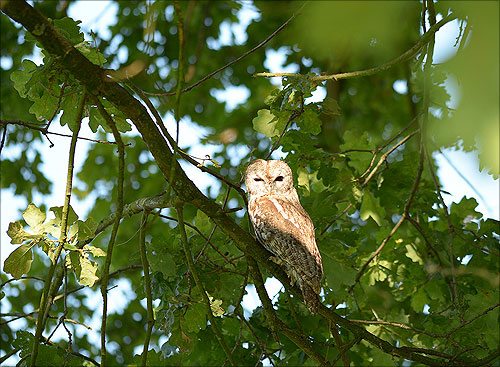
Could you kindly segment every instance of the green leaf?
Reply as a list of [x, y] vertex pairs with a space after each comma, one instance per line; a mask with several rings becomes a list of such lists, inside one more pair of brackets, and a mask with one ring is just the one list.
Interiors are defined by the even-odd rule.
[[90, 42], [85, 41], [75, 45], [75, 48], [79, 50], [86, 58], [94, 64], [97, 65], [101, 66], [107, 61], [104, 57], [102, 53], [99, 52], [97, 48], [91, 46]]
[[257, 115], [252, 121], [254, 130], [265, 135], [266, 137], [270, 137], [277, 136], [281, 133], [279, 131], [276, 127], [278, 120], [269, 110], [265, 109], [260, 109], [262, 110], [258, 110]]
[[369, 279], [368, 284], [371, 286], [375, 285], [376, 282], [383, 282], [386, 278], [387, 280], [387, 272], [384, 268], [383, 266], [375, 265], [371, 270], [370, 268]]
[[204, 330], [207, 325], [207, 318], [206, 314], [207, 310], [206, 305], [202, 303], [196, 303], [190, 305], [184, 317], [184, 323], [187, 328], [189, 332], [198, 332], [200, 329]]
[[46, 214], [39, 209], [34, 203], [30, 203], [27, 208], [23, 213], [23, 217], [27, 224], [30, 226], [31, 230], [37, 234], [41, 234], [43, 231], [43, 224], [46, 218]]
[[204, 213], [200, 210], [197, 210], [195, 220], [195, 224], [198, 229], [203, 232], [211, 230], [212, 224], [212, 223], [209, 217]]
[[80, 97], [80, 93], [74, 93], [70, 95], [63, 98], [60, 109], [64, 111], [60, 119], [61, 127], [67, 124], [71, 131], [75, 131], [77, 124], [78, 110], [78, 106]]
[[77, 251], [79, 250], [74, 244], [70, 243], [65, 243], [64, 245], [64, 249], [72, 251]]
[[53, 22], [54, 26], [58, 29], [60, 33], [72, 43], [73, 46], [84, 41], [84, 34], [80, 32], [80, 26], [78, 25], [82, 22], [78, 20], [76, 21], [69, 17], [65, 17], [60, 19], [54, 19]]
[[297, 120], [297, 124], [302, 130], [306, 132], [314, 135], [318, 135], [321, 131], [321, 126], [322, 122], [320, 120], [317, 112], [307, 107], [306, 110], [302, 114]]
[[148, 260], [150, 264], [152, 271], [157, 271], [162, 272], [165, 278], [167, 278], [176, 274], [176, 264], [171, 255], [167, 249], [163, 249], [153, 255], [151, 252], [148, 252]]
[[321, 112], [323, 113], [331, 116], [336, 115], [340, 115], [340, 107], [337, 101], [331, 97], [327, 97], [322, 103], [322, 108]]
[[411, 297], [411, 305], [415, 312], [420, 313], [424, 310], [423, 309], [424, 305], [428, 303], [429, 299], [427, 295], [422, 287], [421, 287], [416, 290]]
[[408, 244], [405, 246], [407, 250], [406, 255], [409, 258], [414, 262], [416, 262], [422, 265], [424, 264], [422, 259], [419, 254], [415, 251], [414, 246], [410, 244]]
[[[353, 150], [374, 150], [375, 146], [373, 139], [368, 132], [357, 130], [346, 130], [343, 136], [344, 143], [339, 146], [342, 151]], [[348, 165], [356, 170], [356, 173], [360, 175], [368, 168], [373, 156], [366, 152], [358, 152], [354, 151], [348, 153], [350, 160], [348, 161]]]
[[26, 59], [20, 64], [23, 70], [13, 71], [10, 76], [10, 78], [14, 83], [14, 87], [18, 92], [21, 97], [24, 98], [27, 96], [28, 88], [27, 90], [26, 85], [34, 75], [34, 71], [37, 69], [37, 65], [30, 60]]
[[89, 126], [94, 133], [96, 133], [100, 125], [101, 126], [104, 122], [104, 121], [101, 115], [96, 106], [90, 106], [89, 109]]
[[26, 232], [23, 227], [21, 223], [18, 221], [10, 223], [7, 231], [7, 235], [11, 238], [11, 243], [14, 244], [20, 244], [27, 240], [31, 240], [35, 239], [40, 238], [43, 236], [41, 235], [32, 235]]
[[84, 251], [88, 251], [89, 252], [95, 257], [103, 257], [107, 255], [105, 251], [100, 248], [95, 247], [91, 245], [85, 245], [83, 248]]
[[27, 331], [22, 330], [18, 330], [16, 333], [16, 337], [13, 341], [13, 347], [18, 348], [26, 352], [31, 351], [33, 346], [34, 335]]
[[29, 109], [30, 113], [34, 114], [39, 121], [46, 120], [50, 120], [54, 113], [54, 111], [58, 101], [58, 99], [52, 95], [45, 89], [41, 98], [35, 100], [33, 104]]
[[282, 91], [278, 89], [273, 89], [271, 93], [264, 99], [264, 103], [269, 106], [271, 106], [275, 105], [275, 107], [279, 106], [283, 97]]
[[97, 263], [88, 259], [87, 255], [82, 255], [82, 252], [78, 251], [71, 251], [67, 257], [67, 266], [71, 268], [74, 272], [76, 276], [78, 281], [81, 285], [86, 286], [92, 287], [99, 278], [96, 274], [98, 267]]
[[97, 228], [97, 224], [92, 218], [88, 218], [85, 222], [80, 220], [75, 221], [71, 226], [70, 237], [71, 238], [76, 235], [78, 241], [84, 241], [92, 238], [95, 236], [95, 232]]
[[37, 365], [51, 367], [57, 367], [65, 365], [71, 366], [73, 363], [67, 363], [71, 361], [71, 358], [69, 358], [59, 349], [54, 346], [48, 346], [43, 344], [39, 346], [39, 352], [37, 358]]
[[360, 210], [360, 218], [366, 221], [370, 216], [380, 227], [384, 221], [385, 212], [384, 208], [380, 206], [379, 199], [372, 196], [372, 195], [369, 191], [365, 191], [363, 195], [363, 199]]
[[35, 245], [35, 241], [27, 244], [20, 246], [10, 254], [4, 263], [4, 272], [11, 274], [15, 279], [19, 279], [23, 274], [27, 274], [30, 270], [33, 259], [32, 252], [31, 248]]
[[[63, 207], [61, 206], [57, 206], [59, 207], [51, 207], [50, 210], [54, 213], [55, 217], [54, 223], [53, 224], [60, 226], [61, 226], [62, 216], [62, 211]], [[78, 217], [73, 209], [70, 204], [68, 214], [68, 227], [78, 219]]]

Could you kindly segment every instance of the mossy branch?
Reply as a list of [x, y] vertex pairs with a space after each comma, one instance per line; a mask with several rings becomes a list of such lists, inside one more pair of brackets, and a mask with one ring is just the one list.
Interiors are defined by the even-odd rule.
[[145, 367], [147, 364], [147, 357], [149, 345], [153, 327], [155, 322], [153, 310], [151, 283], [149, 272], [149, 264], [147, 258], [146, 246], [145, 239], [146, 234], [147, 220], [149, 213], [146, 209], [143, 213], [141, 220], [140, 237], [139, 244], [141, 256], [141, 261], [143, 269], [144, 275], [144, 283], [146, 295], [147, 303], [147, 327], [142, 356], [142, 360], [141, 364]]

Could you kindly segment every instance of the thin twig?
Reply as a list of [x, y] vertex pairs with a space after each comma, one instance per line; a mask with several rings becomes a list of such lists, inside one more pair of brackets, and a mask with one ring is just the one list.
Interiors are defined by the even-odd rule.
[[124, 146], [120, 134], [112, 118], [107, 112], [98, 98], [93, 98], [96, 104], [100, 113], [110, 128], [117, 143], [118, 151], [118, 176], [116, 206], [117, 206], [116, 217], [113, 226], [111, 235], [108, 244], [104, 267], [102, 271], [103, 277], [101, 285], [101, 292], [103, 300], [103, 307], [101, 327], [101, 366], [106, 366], [106, 334], [107, 312], [107, 299], [109, 275], [109, 271], [112, 257], [112, 253], [124, 207], [123, 195], [124, 177], [124, 155], [125, 157]]
[[[194, 263], [196, 263], [204, 252], [205, 249], [207, 245], [211, 240], [211, 239], [217, 228], [217, 224], [215, 224], [210, 234], [206, 240], [206, 242], [202, 249], [199, 253], [194, 261]], [[224, 210], [227, 204], [229, 197], [231, 189], [232, 188], [228, 187], [226, 193], [223, 204], [222, 209]], [[212, 247], [216, 247], [214, 246], [212, 245]], [[226, 258], [225, 255], [224, 258]], [[234, 265], [234, 264], [235, 263], [231, 264]]]
[[265, 159], [266, 160], [268, 160], [271, 155], [278, 146], [279, 143], [282, 138], [286, 132], [292, 120], [293, 120], [301, 115], [303, 111], [303, 104], [302, 107], [300, 111], [292, 111], [292, 112], [285, 125], [280, 135], [277, 140], [273, 145], [271, 149]]
[[65, 200], [61, 216], [61, 232], [58, 245], [55, 251], [44, 286], [39, 308], [41, 310], [38, 314], [37, 323], [30, 361], [31, 367], [35, 367], [38, 354], [38, 349], [45, 325], [46, 314], [49, 310], [48, 301], [49, 292], [57, 263], [67, 238], [67, 233], [69, 212], [73, 178], [74, 161], [77, 138], [80, 129], [84, 106], [87, 93], [85, 88], [79, 100], [77, 112], [75, 119], [75, 130], [71, 141], [69, 155], [65, 195]]
[[294, 73], [271, 73], [263, 72], [254, 74], [253, 77], [269, 77], [286, 76], [301, 77], [313, 81], [339, 80], [348, 78], [370, 76], [389, 69], [394, 66], [400, 63], [408, 60], [420, 52], [421, 48], [425, 46], [430, 40], [437, 30], [447, 23], [453, 20], [457, 17], [455, 14], [451, 13], [433, 26], [420, 38], [414, 46], [398, 57], [382, 65], [365, 70], [327, 75], [319, 75], [311, 76]]
[[172, 150], [176, 150], [179, 154], [180, 158], [181, 157], [202, 171], [207, 173], [215, 177], [228, 185], [234, 189], [244, 198], [246, 197], [244, 190], [238, 185], [232, 182], [228, 179], [217, 172], [203, 165], [201, 165], [191, 156], [178, 147], [175, 141], [168, 132], [166, 128], [160, 115], [157, 110], [148, 98], [141, 89], [135, 86], [129, 79], [126, 84], [144, 101], [148, 108], [155, 118], [155, 122], [160, 129], [162, 133], [167, 140]]
[[231, 352], [224, 341], [222, 334], [219, 329], [211, 309], [210, 300], [203, 284], [196, 269], [193, 259], [190, 247], [188, 242], [184, 224], [183, 213], [183, 203], [178, 203], [176, 207], [178, 217], [179, 229], [187, 264], [190, 271], [198, 288], [202, 298], [207, 307], [207, 315], [214, 333], [218, 341], [225, 353], [231, 364], [231, 365], [236, 366], [237, 364]]
[[7, 132], [7, 127], [6, 123], [4, 126], [2, 119], [2, 124], [4, 128], [2, 134], [2, 136], [0, 144], [0, 155], [2, 151], [4, 146]]
[[363, 181], [362, 186], [366, 186], [378, 169], [385, 161], [390, 154], [395, 150], [402, 145], [418, 132], [418, 130], [416, 130], [411, 133], [401, 140], [385, 153], [381, 156], [377, 164], [370, 173], [367, 178]]
[[[383, 240], [381, 244], [376, 250], [364, 264], [361, 269], [358, 273], [355, 280], [354, 284], [351, 285], [348, 292], [351, 293], [355, 285], [359, 282], [361, 277], [366, 270], [369, 264], [382, 250], [386, 244], [392, 237], [396, 232], [401, 225], [408, 216], [411, 205], [419, 186], [420, 181], [423, 168], [424, 150], [423, 137], [421, 136], [420, 142], [420, 146], [419, 163], [415, 180], [411, 191], [404, 208], [403, 213], [400, 218], [387, 237]], [[410, 137], [411, 133], [408, 137], [406, 138]]]
[[[39, 126], [33, 123], [16, 120], [0, 120], [0, 123], [6, 127], [6, 126], [10, 124], [23, 126], [33, 130], [40, 131], [44, 135], [54, 135], [64, 137], [72, 137], [72, 135], [47, 131], [46, 126], [44, 127]], [[89, 138], [81, 137], [77, 137], [77, 139], [82, 140], [98, 143], [107, 144], [116, 144], [116, 142], [109, 141], [97, 140]], [[128, 146], [129, 144], [125, 144]]]
[[[180, 93], [186, 93], [205, 81], [211, 78], [218, 73], [231, 66], [235, 64], [241, 60], [265, 45], [281, 31], [293, 21], [296, 17], [303, 9], [306, 3], [284, 23], [277, 29], [266, 38], [266, 39], [250, 50], [244, 53], [240, 56], [234, 60], [210, 73], [198, 81], [187, 87], [181, 90]], [[177, 92], [157, 93], [153, 93], [142, 91], [146, 94], [156, 96], [171, 96], [176, 95]]]

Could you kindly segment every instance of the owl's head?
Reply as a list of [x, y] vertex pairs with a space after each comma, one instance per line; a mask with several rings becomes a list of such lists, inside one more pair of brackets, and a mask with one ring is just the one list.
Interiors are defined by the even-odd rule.
[[291, 169], [284, 161], [276, 160], [271, 160], [267, 161], [259, 159], [250, 164], [247, 168], [245, 175], [245, 183], [249, 196], [257, 196], [277, 194], [280, 195], [292, 195], [296, 196], [296, 192], [293, 183], [293, 178]]

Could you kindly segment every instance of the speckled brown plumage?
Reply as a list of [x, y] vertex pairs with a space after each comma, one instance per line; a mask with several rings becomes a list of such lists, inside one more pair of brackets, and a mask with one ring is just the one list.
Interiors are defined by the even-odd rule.
[[296, 191], [293, 184], [293, 178], [291, 169], [285, 162], [276, 160], [256, 160], [249, 165], [245, 174], [245, 182], [249, 196], [248, 211], [259, 242], [275, 256], [274, 261], [283, 264], [290, 278], [298, 283], [302, 291], [305, 304], [313, 313], [317, 310], [319, 303], [318, 295], [321, 291], [322, 267], [321, 256], [316, 244], [313, 224], [309, 216], [301, 205]]

